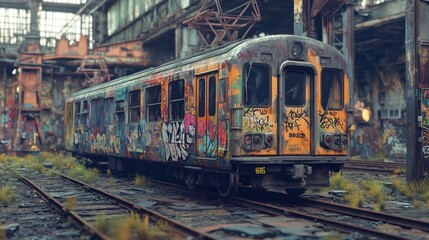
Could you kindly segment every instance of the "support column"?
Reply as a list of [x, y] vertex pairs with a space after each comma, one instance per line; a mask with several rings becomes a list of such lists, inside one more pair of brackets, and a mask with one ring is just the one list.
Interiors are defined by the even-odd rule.
[[407, 180], [410, 181], [414, 180], [417, 173], [416, 166], [418, 162], [416, 151], [417, 144], [416, 111], [417, 104], [415, 92], [416, 82], [417, 81], [415, 60], [416, 54], [415, 42], [416, 36], [416, 19], [415, 8], [416, 0], [408, 0], [406, 3], [406, 23], [405, 36], [406, 58], [406, 96], [407, 106], [406, 110], [407, 126], [406, 124], [408, 134], [407, 143]]
[[[343, 27], [342, 25], [343, 33], [343, 40], [342, 51], [347, 61], [347, 65], [349, 82], [349, 103], [348, 112], [352, 112], [354, 107], [355, 83], [355, 54], [354, 31], [354, 4], [349, 2], [346, 5], [346, 9], [343, 15]], [[354, 148], [353, 143], [349, 145], [349, 153]], [[348, 114], [348, 118], [353, 122], [353, 114]]]
[[304, 21], [303, 4], [303, 0], [294, 0], [294, 35], [303, 36], [304, 30]]
[[429, 176], [429, 69], [429, 34], [427, 30], [429, 27], [429, 0], [408, 0], [406, 4], [406, 32], [405, 36], [406, 56], [406, 89], [407, 111], [407, 131], [408, 135], [407, 144], [407, 181], [417, 181]]

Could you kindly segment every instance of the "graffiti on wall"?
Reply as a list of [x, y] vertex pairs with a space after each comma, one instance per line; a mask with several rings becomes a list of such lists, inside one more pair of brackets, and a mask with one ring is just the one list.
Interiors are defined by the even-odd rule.
[[343, 129], [343, 124], [340, 119], [338, 115], [337, 117], [338, 112], [332, 111], [326, 111], [322, 113], [319, 113], [320, 119], [319, 124], [320, 122], [320, 128], [323, 129], [336, 129], [337, 127], [341, 127], [339, 128]]
[[179, 161], [179, 160], [183, 161], [187, 160], [190, 154], [188, 150], [190, 145], [194, 142], [195, 136], [195, 127], [192, 123], [187, 125], [183, 122], [172, 122], [168, 123], [162, 123], [162, 135], [164, 144], [165, 156], [167, 161]]
[[282, 119], [283, 124], [282, 124], [287, 133], [289, 130], [296, 131], [300, 131], [300, 128], [304, 122], [307, 123], [303, 126], [307, 127], [309, 123], [307, 117], [308, 119], [308, 116], [305, 110], [301, 109], [296, 109], [298, 110], [291, 110], [286, 113], [283, 113]]
[[429, 89], [420, 89], [419, 96], [421, 113], [422, 117], [422, 127], [421, 131], [422, 139], [422, 151], [424, 158], [429, 158]]
[[273, 125], [270, 121], [270, 117], [268, 114], [268, 110], [266, 109], [253, 108], [249, 108], [244, 111], [243, 117], [244, 115], [244, 126], [248, 128], [252, 128], [256, 130], [257, 131], [262, 131], [270, 128], [274, 126]]
[[[113, 126], [109, 126], [111, 127], [108, 127], [106, 133], [101, 133], [93, 134], [90, 146], [92, 150], [103, 153], [114, 153], [119, 154], [120, 152], [121, 146], [121, 142], [119, 138], [114, 134]], [[76, 134], [75, 137], [76, 139]]]

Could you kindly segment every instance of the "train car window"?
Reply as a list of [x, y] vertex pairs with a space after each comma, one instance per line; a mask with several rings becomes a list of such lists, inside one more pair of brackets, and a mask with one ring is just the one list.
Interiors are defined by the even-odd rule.
[[159, 84], [158, 86], [150, 87], [146, 88], [146, 98], [147, 96], [146, 103], [146, 114], [148, 118], [147, 121], [157, 121], [161, 120], [161, 87]]
[[169, 84], [169, 119], [173, 121], [181, 120], [184, 119], [185, 106], [184, 93], [184, 79], [180, 80], [174, 81]]
[[112, 98], [106, 98], [105, 101], [106, 109], [105, 120], [106, 124], [110, 125], [114, 123], [114, 99]]
[[124, 123], [125, 123], [125, 102], [124, 100], [120, 100], [115, 102], [115, 123], [119, 124]]
[[285, 78], [285, 105], [288, 106], [301, 106], [305, 105], [306, 81], [306, 73], [302, 71], [286, 71]]
[[324, 110], [339, 110], [343, 108], [344, 104], [343, 100], [344, 92], [343, 94], [344, 89], [343, 85], [344, 77], [343, 70], [326, 68], [322, 70], [321, 93], [321, 103]]
[[130, 123], [139, 122], [140, 118], [140, 102], [141, 104], [140, 97], [140, 90], [134, 90], [136, 91], [131, 91], [129, 94], [129, 121]]
[[212, 75], [209, 79], [209, 99], [208, 97], [209, 105], [209, 116], [214, 116], [216, 112], [216, 78], [213, 76]]
[[219, 88], [219, 102], [221, 103], [225, 103], [226, 99], [226, 80], [227, 79], [223, 78], [221, 80], [220, 78], [219, 85], [220, 85]]
[[83, 101], [82, 102], [81, 120], [81, 123], [85, 125], [85, 126], [89, 126], [89, 113], [88, 102], [89, 101], [85, 100]]
[[271, 84], [270, 67], [267, 65], [249, 63], [244, 66], [243, 78], [244, 82], [244, 91], [243, 95], [244, 99], [244, 105], [252, 107], [266, 107], [270, 106], [270, 90]]
[[103, 99], [99, 98], [97, 99], [95, 99], [91, 100], [90, 115], [89, 114], [90, 121], [90, 125], [92, 129], [97, 128], [101, 126], [105, 120], [102, 118], [101, 117], [104, 112], [104, 105], [102, 102]]
[[198, 105], [198, 116], [200, 117], [204, 117], [205, 115], [205, 80], [204, 78], [200, 78], [199, 80], [199, 84]]
[[79, 102], [75, 102], [75, 126], [76, 126], [80, 125], [80, 121], [81, 103]]

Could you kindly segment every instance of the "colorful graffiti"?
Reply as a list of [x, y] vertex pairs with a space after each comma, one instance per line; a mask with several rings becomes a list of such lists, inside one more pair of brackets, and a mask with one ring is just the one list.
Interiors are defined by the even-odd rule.
[[249, 108], [244, 111], [243, 117], [244, 115], [244, 123], [245, 127], [254, 129], [257, 131], [262, 131], [268, 129], [269, 129], [274, 126], [273, 125], [270, 121], [270, 117], [268, 114], [267, 109], [253, 108]]
[[179, 161], [179, 160], [183, 161], [187, 160], [190, 154], [188, 152], [190, 144], [194, 143], [195, 135], [195, 128], [194, 124], [188, 124], [185, 129], [185, 123], [179, 122], [172, 122], [170, 123], [162, 123], [162, 134], [164, 145], [165, 155], [166, 161]]

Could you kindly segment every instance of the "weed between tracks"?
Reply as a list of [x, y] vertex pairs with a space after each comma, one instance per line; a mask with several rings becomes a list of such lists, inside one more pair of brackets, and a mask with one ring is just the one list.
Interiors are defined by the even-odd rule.
[[329, 188], [331, 190], [344, 190], [348, 192], [348, 194], [343, 198], [353, 207], [362, 207], [364, 199], [364, 196], [362, 191], [361, 191], [359, 186], [349, 182], [342, 176], [339, 174], [333, 174], [330, 179], [331, 184]]
[[16, 194], [12, 192], [10, 186], [8, 185], [6, 185], [0, 188], [0, 203], [1, 203], [7, 206], [13, 202], [16, 198]]
[[392, 176], [391, 179], [392, 184], [394, 189], [395, 189], [402, 194], [407, 197], [408, 200], [413, 200], [414, 198], [414, 206], [418, 207], [422, 203], [418, 202], [420, 201], [424, 203], [429, 207], [429, 178], [427, 178], [421, 181], [417, 182], [405, 183], [400, 181], [396, 176]]
[[373, 181], [368, 181], [364, 183], [364, 189], [366, 190], [369, 197], [372, 200], [373, 204], [373, 210], [378, 212], [385, 208], [385, 201], [389, 200], [390, 196], [387, 194], [383, 184], [381, 182], [372, 180]]
[[169, 227], [166, 223], [159, 223], [155, 226], [149, 226], [149, 218], [146, 214], [142, 220], [138, 213], [131, 213], [130, 216], [124, 219], [118, 218], [109, 219], [104, 215], [98, 216], [94, 224], [94, 227], [101, 232], [115, 239], [122, 240], [147, 239], [171, 239], [167, 232]]
[[76, 197], [69, 197], [66, 199], [65, 206], [67, 210], [71, 211], [78, 205], [78, 201]]
[[5, 229], [1, 227], [1, 224], [0, 227], [0, 240], [6, 240], [7, 239], [6, 236], [6, 230]]
[[429, 178], [423, 180], [418, 182], [404, 183], [395, 175], [391, 176], [392, 189], [387, 188], [384, 184], [378, 181], [366, 181], [361, 184], [352, 184], [339, 174], [333, 174], [330, 179], [331, 184], [328, 190], [342, 190], [347, 191], [347, 195], [344, 196], [344, 200], [348, 202], [351, 207], [362, 207], [366, 196], [372, 204], [374, 212], [383, 210], [385, 206], [385, 202], [391, 199], [390, 193], [395, 190], [405, 196], [408, 200], [413, 201], [413, 205], [417, 207], [421, 206], [423, 202], [429, 208]]
[[137, 174], [134, 179], [133, 184], [136, 186], [140, 186], [144, 184], [147, 184], [148, 182], [147, 178], [143, 176]]

